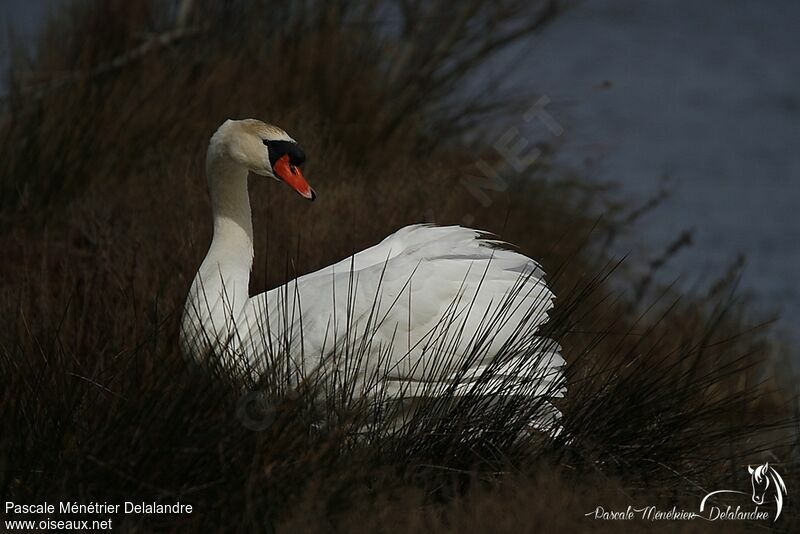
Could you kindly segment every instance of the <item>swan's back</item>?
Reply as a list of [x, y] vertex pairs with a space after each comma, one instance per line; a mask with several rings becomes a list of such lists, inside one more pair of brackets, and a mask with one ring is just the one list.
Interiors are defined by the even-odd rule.
[[[505, 361], [495, 363], [493, 372], [500, 381], [495, 389], [482, 386], [483, 393], [518, 388], [518, 393], [530, 388], [532, 380], [538, 380], [537, 387], [550, 389], [563, 363], [556, 343], [539, 337], [539, 330], [552, 306], [553, 295], [546, 285], [538, 263], [519, 253], [500, 247], [481, 232], [463, 227], [407, 226], [374, 246], [336, 264], [301, 277], [286, 285], [250, 299], [239, 321], [239, 331], [243, 333], [239, 349], [253, 369], [261, 371], [270, 359], [264, 355], [280, 352], [291, 353], [302, 377], [348, 365], [352, 374], [370, 383], [380, 376], [384, 386], [410, 394], [434, 395], [460, 381], [459, 391], [466, 393], [501, 352]], [[357, 369], [346, 357], [355, 355], [364, 363]]]

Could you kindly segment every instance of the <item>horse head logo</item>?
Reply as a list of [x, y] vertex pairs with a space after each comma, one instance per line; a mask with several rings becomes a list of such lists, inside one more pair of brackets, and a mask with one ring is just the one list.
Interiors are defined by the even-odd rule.
[[773, 522], [777, 520], [781, 513], [784, 500], [788, 493], [784, 481], [774, 468], [767, 463], [754, 468], [748, 465], [748, 471], [751, 476], [752, 493], [735, 490], [718, 490], [707, 494], [702, 500], [700, 504], [700, 512], [704, 511], [707, 503], [712, 496], [723, 494], [734, 494], [751, 495], [752, 501], [757, 505], [762, 505], [768, 502], [776, 502], [776, 511]]
[[776, 510], [775, 521], [781, 513], [784, 497], [788, 494], [784, 481], [775, 469], [769, 466], [768, 462], [755, 468], [748, 466], [748, 471], [751, 476], [752, 490], [752, 499], [755, 504], [762, 506], [770, 495], [776, 503]]

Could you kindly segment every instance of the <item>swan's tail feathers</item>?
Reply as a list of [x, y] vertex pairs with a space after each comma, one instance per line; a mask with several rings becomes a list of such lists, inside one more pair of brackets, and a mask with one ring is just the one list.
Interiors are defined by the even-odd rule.
[[487, 364], [483, 364], [463, 371], [457, 371], [448, 376], [448, 382], [457, 384], [456, 395], [522, 396], [527, 397], [564, 397], [566, 390], [563, 370], [565, 362], [560, 353], [560, 347], [552, 342], [553, 346], [533, 353], [520, 354], [505, 358], [499, 358]]
[[565, 361], [561, 355], [561, 348], [556, 342], [544, 339], [535, 351], [498, 357], [490, 362], [452, 372], [435, 380], [405, 380], [395, 378], [386, 383], [385, 399], [401, 399], [406, 403], [427, 399], [435, 402], [442, 400], [455, 406], [463, 400], [477, 400], [484, 405], [498, 405], [502, 403], [515, 407], [525, 424], [519, 437], [534, 433], [544, 434], [555, 437], [562, 433], [561, 412], [551, 401], [566, 396]]
[[459, 383], [459, 390], [467, 394], [474, 392], [499, 398], [516, 398], [519, 409], [526, 411], [527, 425], [519, 434], [518, 439], [524, 439], [532, 434], [544, 434], [554, 438], [562, 434], [561, 411], [550, 401], [566, 396], [565, 361], [560, 353], [561, 349], [556, 343], [550, 342], [548, 347], [531, 354], [517, 355], [498, 365], [496, 369], [492, 369], [492, 363], [486, 366], [480, 371], [471, 375], [471, 383]]

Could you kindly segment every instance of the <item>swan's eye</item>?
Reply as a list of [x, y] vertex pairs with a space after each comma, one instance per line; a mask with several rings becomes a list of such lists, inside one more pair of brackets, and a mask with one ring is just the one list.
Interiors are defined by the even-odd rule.
[[291, 141], [277, 140], [263, 140], [264, 144], [268, 147], [269, 157], [273, 166], [279, 158], [285, 155], [289, 156], [290, 163], [295, 166], [301, 166], [305, 160], [305, 154], [301, 147], [296, 143]]

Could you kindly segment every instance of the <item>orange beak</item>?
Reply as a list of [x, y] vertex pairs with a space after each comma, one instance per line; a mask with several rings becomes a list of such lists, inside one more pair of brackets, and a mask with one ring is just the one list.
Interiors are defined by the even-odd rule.
[[285, 154], [278, 159], [273, 166], [273, 170], [278, 177], [305, 198], [312, 201], [316, 198], [315, 192], [309, 185], [298, 167], [290, 163], [289, 155]]

